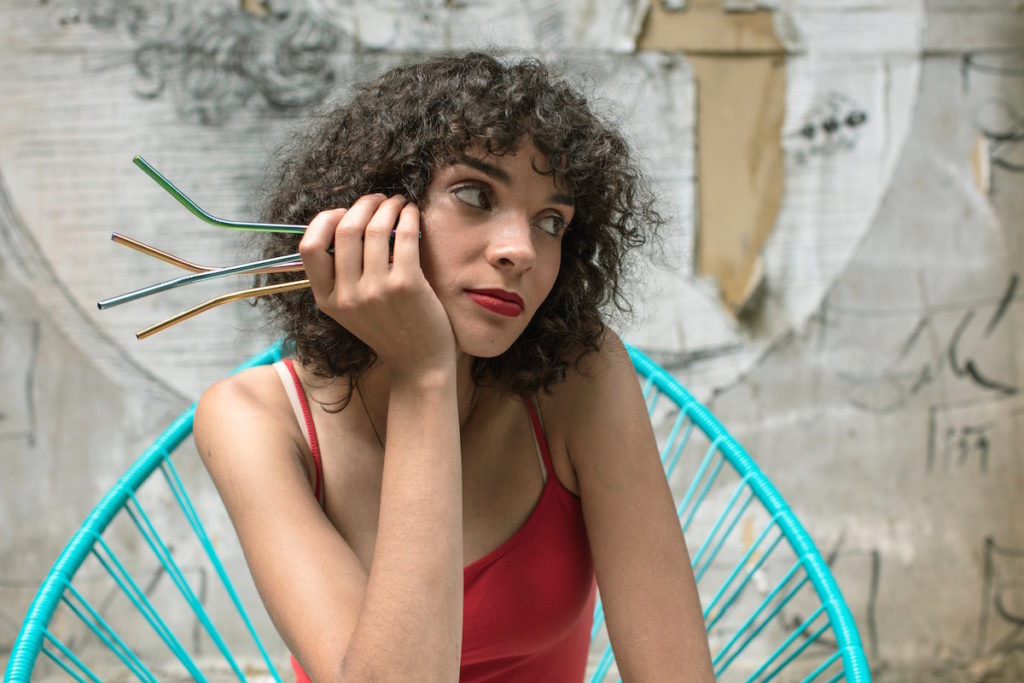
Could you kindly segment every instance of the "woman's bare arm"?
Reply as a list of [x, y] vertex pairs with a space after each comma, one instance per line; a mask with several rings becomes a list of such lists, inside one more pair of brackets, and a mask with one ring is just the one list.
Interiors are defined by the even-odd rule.
[[282, 424], [282, 415], [294, 421], [282, 389], [271, 395], [278, 377], [268, 368], [259, 368], [216, 384], [202, 397], [196, 413], [195, 435], [198, 448], [231, 516], [261, 597], [285, 642], [314, 680], [457, 680], [461, 645], [462, 563], [460, 466], [457, 418], [442, 407], [454, 403], [454, 387], [445, 383], [396, 385], [392, 393], [380, 517], [373, 561], [369, 573], [327, 518], [313, 496], [295, 434]]
[[636, 375], [625, 348], [614, 334], [607, 332], [601, 351], [586, 358], [580, 373], [570, 375], [558, 404], [564, 406], [565, 443], [576, 474], [599, 586], [620, 673], [625, 681], [714, 681], [701, 608], [689, 558]]
[[461, 653], [463, 588], [462, 487], [460, 438], [454, 373], [425, 378], [396, 380], [392, 385], [389, 404], [387, 438], [377, 538], [366, 594], [345, 661], [345, 672], [354, 680], [406, 680], [458, 681]]

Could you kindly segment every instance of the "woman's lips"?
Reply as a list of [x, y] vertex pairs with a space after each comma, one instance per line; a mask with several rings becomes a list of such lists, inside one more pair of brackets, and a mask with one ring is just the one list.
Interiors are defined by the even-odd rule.
[[517, 317], [523, 312], [524, 303], [521, 297], [513, 292], [497, 289], [481, 289], [479, 290], [466, 290], [469, 297], [476, 303], [482, 307], [493, 312], [506, 317]]

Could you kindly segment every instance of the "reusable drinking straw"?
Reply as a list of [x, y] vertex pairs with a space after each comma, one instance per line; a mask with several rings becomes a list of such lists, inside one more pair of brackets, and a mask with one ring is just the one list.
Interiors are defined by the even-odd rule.
[[138, 339], [143, 339], [206, 311], [223, 304], [247, 298], [257, 297], [288, 292], [310, 287], [310, 281], [306, 279], [297, 281], [259, 287], [244, 290], [219, 296], [214, 298], [136, 333]]
[[102, 310], [126, 303], [163, 291], [228, 275], [254, 273], [278, 266], [286, 266], [291, 267], [297, 265], [301, 271], [301, 261], [296, 263], [296, 256], [291, 254], [242, 264], [197, 272], [120, 295], [98, 302], [98, 307]]
[[[217, 270], [224, 268], [219, 266], [207, 266], [195, 264], [180, 258], [122, 234], [115, 232], [111, 236], [111, 240], [118, 244], [128, 247], [147, 255], [193, 273]], [[293, 254], [296, 264], [286, 264], [253, 271], [249, 274], [258, 274], [276, 272], [293, 272], [302, 270], [300, 254]]]
[[[98, 306], [101, 310], [139, 299], [160, 292], [190, 284], [228, 275], [250, 273], [297, 272], [303, 270], [299, 254], [291, 254], [227, 267], [213, 267], [198, 265], [115, 232], [112, 236], [113, 241], [186, 270], [192, 273], [98, 302]], [[170, 181], [139, 155], [132, 160], [138, 167], [194, 215], [205, 222], [218, 227], [246, 231], [303, 234], [307, 228], [303, 225], [271, 224], [235, 221], [218, 218], [201, 208]], [[242, 299], [287, 292], [309, 287], [309, 279], [252, 288], [221, 295], [138, 332], [136, 336], [141, 340], [187, 319], [225, 303]]]

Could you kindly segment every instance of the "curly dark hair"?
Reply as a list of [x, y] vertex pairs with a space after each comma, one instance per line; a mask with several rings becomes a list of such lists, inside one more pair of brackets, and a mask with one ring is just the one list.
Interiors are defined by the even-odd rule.
[[[495, 156], [514, 152], [525, 138], [544, 154], [575, 203], [575, 214], [563, 237], [560, 271], [551, 292], [520, 337], [501, 356], [475, 360], [474, 379], [493, 382], [513, 393], [530, 394], [563, 380], [568, 367], [599, 348], [604, 326], [601, 310], [610, 303], [624, 313], [631, 310], [622, 293], [626, 253], [644, 243], [664, 221], [654, 206], [654, 196], [636, 165], [622, 136], [591, 111], [585, 98], [564, 81], [552, 79], [545, 66], [533, 58], [506, 65], [493, 56], [475, 53], [458, 56], [442, 56], [392, 69], [370, 83], [359, 86], [348, 102], [322, 116], [322, 121], [290, 144], [271, 183], [263, 212], [264, 221], [306, 225], [322, 209], [349, 205], [362, 195], [374, 192], [403, 193], [413, 201], [421, 201], [436, 168], [452, 163], [474, 145]], [[373, 350], [318, 309], [309, 289], [265, 298], [299, 361], [323, 378], [348, 376], [350, 388], [376, 359]], [[296, 252], [299, 235], [261, 235], [262, 254], [267, 257]], [[259, 285], [296, 279], [296, 274], [261, 275]]]

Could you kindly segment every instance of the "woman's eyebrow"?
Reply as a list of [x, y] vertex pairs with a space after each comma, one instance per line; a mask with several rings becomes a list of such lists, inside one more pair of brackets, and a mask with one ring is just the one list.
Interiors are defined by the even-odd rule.
[[510, 183], [511, 179], [508, 173], [499, 167], [489, 164], [481, 160], [467, 156], [463, 156], [459, 158], [459, 162], [474, 168], [506, 184]]
[[571, 207], [575, 207], [575, 201], [571, 196], [563, 194], [553, 194], [547, 199], [552, 202], [565, 205]]
[[[498, 167], [478, 159], [466, 155], [459, 157], [458, 162], [476, 169], [505, 184], [511, 184], [511, 177], [506, 171]], [[569, 195], [556, 193], [551, 195], [548, 199], [548, 201], [573, 207], [575, 206], [575, 200]]]

